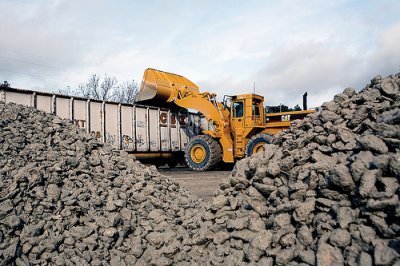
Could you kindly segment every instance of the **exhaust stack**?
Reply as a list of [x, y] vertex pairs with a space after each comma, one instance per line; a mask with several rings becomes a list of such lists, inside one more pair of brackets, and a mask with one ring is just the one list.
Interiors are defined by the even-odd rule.
[[306, 91], [303, 96], [303, 110], [307, 110], [307, 95], [308, 95]]

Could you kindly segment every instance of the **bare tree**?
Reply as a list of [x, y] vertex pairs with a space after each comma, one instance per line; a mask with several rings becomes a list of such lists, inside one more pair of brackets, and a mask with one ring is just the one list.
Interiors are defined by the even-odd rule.
[[79, 84], [78, 89], [78, 95], [86, 98], [90, 98], [100, 100], [111, 100], [113, 93], [112, 93], [115, 88], [117, 84], [117, 81], [115, 77], [110, 77], [106, 75], [102, 81], [100, 81], [100, 79], [99, 75], [95, 74], [94, 74], [87, 80], [89, 81], [85, 84]]
[[85, 98], [90, 98], [92, 94], [92, 93], [89, 88], [86, 84], [79, 84], [78, 87], [77, 95], [78, 95]]
[[93, 75], [89, 77], [88, 82], [85, 84], [79, 84], [78, 86], [77, 95], [86, 98], [100, 99], [99, 86], [100, 88], [99, 81], [99, 76], [95, 74], [93, 74]]
[[123, 83], [122, 85], [118, 86], [116, 90], [114, 90], [113, 99], [115, 101], [122, 103], [128, 103], [133, 104], [135, 101], [135, 97], [138, 92], [138, 88], [137, 84], [134, 80]]
[[90, 96], [89, 97], [96, 99], [101, 99], [100, 89], [99, 76], [95, 74], [93, 74], [89, 79], [87, 84], [86, 85], [86, 94]]
[[107, 101], [108, 100], [124, 103], [134, 103], [135, 97], [138, 92], [138, 88], [137, 84], [134, 80], [119, 84], [115, 77], [111, 77], [106, 74], [102, 80], [99, 75], [93, 74], [88, 80], [87, 84], [79, 84], [78, 89], [76, 95], [88, 98]]
[[112, 100], [112, 92], [116, 89], [117, 81], [115, 77], [108, 77], [106, 74], [105, 77], [103, 81], [100, 86], [100, 99], [103, 100]]
[[63, 89], [58, 89], [57, 92], [59, 94], [73, 96], [78, 95], [77, 91], [72, 90], [70, 86], [67, 86]]

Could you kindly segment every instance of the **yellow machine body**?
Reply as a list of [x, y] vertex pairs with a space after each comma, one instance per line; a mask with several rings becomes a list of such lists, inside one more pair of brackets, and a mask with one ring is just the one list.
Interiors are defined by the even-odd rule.
[[[222, 150], [222, 160], [227, 163], [232, 163], [245, 156], [245, 148], [251, 137], [260, 133], [276, 134], [282, 130], [290, 127], [290, 119], [286, 119], [292, 115], [307, 114], [313, 112], [312, 110], [269, 114], [265, 115], [264, 102], [264, 97], [256, 94], [247, 94], [230, 96], [230, 105], [216, 101], [216, 94], [205, 92], [200, 92], [199, 87], [185, 77], [178, 75], [149, 68], [145, 71], [140, 90], [136, 98], [136, 102], [159, 103], [173, 103], [180, 107], [194, 109], [203, 114], [208, 121], [212, 123], [215, 130], [206, 130], [201, 133], [211, 136], [214, 139], [218, 140]], [[277, 116], [282, 116], [281, 121], [275, 121], [267, 122], [269, 116], [273, 118]], [[196, 157], [195, 151], [191, 156]], [[196, 149], [199, 155], [201, 150]]]

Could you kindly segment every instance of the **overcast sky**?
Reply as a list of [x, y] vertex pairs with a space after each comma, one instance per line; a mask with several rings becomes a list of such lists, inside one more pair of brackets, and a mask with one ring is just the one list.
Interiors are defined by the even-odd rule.
[[399, 0], [367, 1], [251, 1], [208, 1], [204, 0], [180, 1], [98, 1], [84, 0], [34, 1], [0, 0], [0, 81], [7, 80], [13, 87], [53, 91], [67, 87], [76, 88], [80, 83], [84, 83], [92, 73], [114, 75], [120, 82], [134, 79], [140, 84], [144, 70], [149, 67], [183, 75], [199, 85], [202, 91], [216, 92], [219, 96], [253, 92], [253, 81], [256, 85], [256, 93], [263, 95], [268, 105], [285, 104], [291, 106], [302, 103], [302, 94], [307, 90], [309, 94], [309, 106], [318, 106], [346, 87], [363, 88], [374, 75], [379, 74], [385, 76], [400, 72], [400, 4]]

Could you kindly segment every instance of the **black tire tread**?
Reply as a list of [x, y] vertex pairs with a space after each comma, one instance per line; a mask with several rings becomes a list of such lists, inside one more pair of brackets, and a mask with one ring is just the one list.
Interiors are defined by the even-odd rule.
[[267, 140], [268, 142], [265, 143], [271, 143], [273, 138], [270, 134], [264, 133], [258, 133], [251, 137], [249, 141], [246, 146], [245, 151], [245, 157], [251, 156], [251, 153], [249, 156], [248, 151], [248, 149], [252, 142], [259, 138], [263, 138]]
[[[190, 156], [190, 151], [186, 148], [185, 155], [185, 161], [186, 163], [192, 170], [197, 171], [205, 171], [211, 169], [215, 166], [221, 161], [222, 157], [222, 150], [220, 145], [217, 140], [213, 139], [211, 136], [205, 135], [200, 135], [192, 138], [189, 143], [191, 142], [195, 140], [196, 139], [203, 139], [207, 144], [209, 148], [210, 152], [210, 158], [208, 162], [204, 167], [200, 168], [193, 168], [188, 160], [188, 156]], [[191, 147], [190, 146], [188, 143], [188, 147]]]

